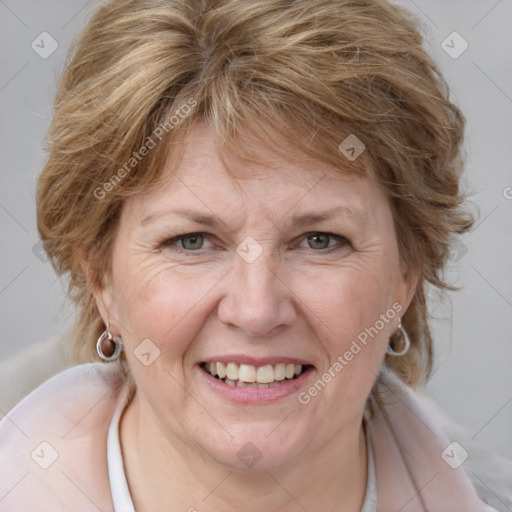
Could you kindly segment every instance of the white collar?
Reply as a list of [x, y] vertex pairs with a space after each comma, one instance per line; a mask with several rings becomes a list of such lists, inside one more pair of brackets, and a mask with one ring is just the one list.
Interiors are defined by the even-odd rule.
[[128, 389], [126, 389], [122, 398], [119, 402], [117, 406], [110, 424], [107, 441], [107, 456], [108, 470], [113, 503], [115, 512], [136, 512], [130, 495], [125, 473], [119, 437], [119, 422], [121, 415], [128, 403]]

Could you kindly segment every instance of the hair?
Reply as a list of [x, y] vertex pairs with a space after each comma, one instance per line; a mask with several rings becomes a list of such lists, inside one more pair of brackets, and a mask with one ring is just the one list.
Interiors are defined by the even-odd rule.
[[[92, 291], [103, 285], [111, 267], [111, 249], [124, 199], [156, 186], [176, 137], [185, 138], [195, 123], [204, 122], [212, 131], [222, 150], [251, 159], [243, 143], [249, 130], [284, 159], [325, 163], [332, 172], [374, 177], [390, 201], [402, 265], [420, 278], [411, 304], [401, 320], [411, 339], [411, 349], [404, 357], [387, 357], [387, 364], [408, 384], [415, 387], [427, 380], [433, 365], [432, 335], [429, 328], [426, 295], [429, 284], [440, 289], [453, 288], [442, 278], [453, 234], [465, 232], [474, 223], [471, 214], [461, 208], [465, 199], [459, 187], [464, 117], [449, 98], [449, 90], [434, 61], [424, 50], [419, 22], [407, 10], [383, 0], [123, 0], [102, 2], [68, 52], [67, 65], [59, 81], [46, 148], [49, 156], [38, 181], [37, 200], [38, 228], [44, 247], [57, 273], [69, 277], [69, 295], [76, 304], [75, 363], [98, 360], [94, 346], [104, 327]], [[338, 147], [348, 135], [354, 135], [366, 146], [363, 155], [352, 162]], [[83, 268], [84, 257], [88, 263], [88, 273]]]

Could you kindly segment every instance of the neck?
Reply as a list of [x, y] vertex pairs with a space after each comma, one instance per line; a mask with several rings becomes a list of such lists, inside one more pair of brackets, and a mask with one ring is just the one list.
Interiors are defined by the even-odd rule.
[[120, 441], [122, 447], [125, 471], [135, 509], [139, 512], [158, 510], [181, 511], [212, 511], [283, 512], [302, 510], [313, 510], [353, 512], [361, 510], [366, 487], [367, 463], [366, 442], [361, 420], [345, 428], [320, 448], [311, 452], [305, 451], [286, 467], [270, 470], [237, 470], [218, 463], [198, 447], [186, 444], [168, 432], [164, 433], [151, 413], [137, 394], [122, 415], [120, 426]]

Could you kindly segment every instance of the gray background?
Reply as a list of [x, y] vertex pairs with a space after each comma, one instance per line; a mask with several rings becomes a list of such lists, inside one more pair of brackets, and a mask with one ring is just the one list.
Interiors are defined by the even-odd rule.
[[[466, 147], [467, 163], [465, 185], [480, 213], [476, 228], [462, 239], [455, 239], [448, 275], [452, 282], [464, 288], [458, 292], [432, 298], [437, 358], [435, 372], [427, 391], [452, 418], [467, 425], [472, 437], [512, 459], [512, 228], [512, 0], [478, 0], [400, 0], [403, 4], [422, 19], [430, 51], [439, 63], [451, 87], [454, 101], [461, 107], [468, 120]], [[51, 105], [68, 45], [80, 30], [97, 1], [71, 0], [0, 0], [0, 163], [0, 234], [1, 254], [0, 277], [0, 310], [2, 330], [0, 358], [4, 360], [23, 348], [43, 341], [51, 334], [62, 332], [72, 317], [72, 310], [65, 300], [64, 286], [38, 251], [35, 212], [35, 179], [46, 158], [41, 148], [50, 119]], [[45, 30], [58, 42], [58, 49], [47, 58], [42, 58], [30, 46]], [[455, 59], [443, 50], [442, 41], [452, 47], [451, 53], [460, 51], [463, 40], [449, 35], [457, 31], [470, 47]]]

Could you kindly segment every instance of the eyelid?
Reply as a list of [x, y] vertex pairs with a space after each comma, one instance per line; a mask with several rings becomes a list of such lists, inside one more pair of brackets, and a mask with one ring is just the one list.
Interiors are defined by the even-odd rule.
[[[157, 245], [161, 248], [169, 247], [173, 246], [182, 239], [189, 236], [196, 235], [202, 235], [206, 239], [213, 236], [215, 236], [210, 233], [204, 232], [190, 232], [167, 238]], [[188, 252], [199, 252], [203, 250], [203, 248], [194, 251], [185, 249], [181, 247], [176, 247], [178, 250]]]
[[[183, 238], [194, 235], [202, 235], [206, 239], [214, 236], [213, 234], [206, 232], [187, 232], [179, 235], [164, 239], [159, 245], [159, 248], [172, 247]], [[308, 236], [318, 234], [323, 235], [327, 235], [335, 239], [339, 242], [343, 242], [351, 247], [352, 245], [351, 241], [345, 236], [329, 232], [319, 231], [309, 231], [294, 239], [299, 241], [306, 240]], [[336, 243], [335, 245], [322, 249], [311, 249], [313, 252], [326, 253], [336, 249]], [[195, 250], [186, 249], [175, 246], [180, 251], [188, 252], [190, 253], [195, 252], [199, 253], [207, 248], [203, 248]]]
[[[322, 249], [318, 249], [304, 248], [319, 253], [327, 253], [342, 249], [343, 245], [352, 247], [352, 244], [348, 238], [344, 236], [329, 232], [321, 231], [311, 231], [301, 235], [298, 239], [299, 241], [306, 240], [308, 236], [313, 235], [327, 235], [331, 238], [336, 240], [339, 243]], [[341, 248], [339, 245], [340, 241], [342, 244]]]

